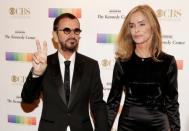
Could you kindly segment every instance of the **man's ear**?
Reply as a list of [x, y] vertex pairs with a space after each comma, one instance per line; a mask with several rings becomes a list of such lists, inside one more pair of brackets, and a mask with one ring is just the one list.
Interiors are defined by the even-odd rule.
[[55, 31], [52, 32], [54, 42], [58, 43], [59, 42], [57, 34], [57, 32]]

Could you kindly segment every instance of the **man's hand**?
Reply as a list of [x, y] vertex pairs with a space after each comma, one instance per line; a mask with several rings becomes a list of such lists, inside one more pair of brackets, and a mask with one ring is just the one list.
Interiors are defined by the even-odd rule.
[[39, 41], [40, 40], [36, 40], [37, 52], [34, 53], [32, 59], [33, 71], [31, 72], [35, 75], [39, 76], [43, 75], [43, 74], [45, 71], [47, 67], [47, 43], [45, 42], [43, 42], [43, 48], [41, 45]]

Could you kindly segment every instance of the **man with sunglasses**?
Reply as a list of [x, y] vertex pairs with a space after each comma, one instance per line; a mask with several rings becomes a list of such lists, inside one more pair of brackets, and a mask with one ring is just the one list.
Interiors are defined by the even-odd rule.
[[[22, 101], [28, 103], [32, 103], [42, 95], [43, 101], [43, 106], [41, 118], [39, 125], [38, 131], [94, 131], [108, 131], [107, 116], [106, 107], [105, 103], [103, 99], [103, 87], [101, 81], [99, 67], [97, 61], [94, 60], [77, 52], [81, 32], [79, 20], [73, 15], [69, 13], [65, 13], [57, 17], [54, 22], [53, 29], [53, 40], [57, 43], [58, 47], [57, 52], [48, 56], [47, 55], [47, 46], [46, 41], [41, 45], [37, 39], [36, 43], [37, 47], [37, 51], [33, 55], [32, 68], [24, 84], [21, 95]], [[94, 122], [94, 129], [93, 129], [90, 117], [90, 112]]]

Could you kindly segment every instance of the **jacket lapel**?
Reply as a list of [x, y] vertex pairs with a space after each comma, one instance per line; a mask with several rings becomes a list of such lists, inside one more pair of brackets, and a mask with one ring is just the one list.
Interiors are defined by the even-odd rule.
[[58, 53], [56, 52], [54, 56], [55, 56], [52, 61], [52, 63], [53, 67], [50, 69], [54, 70], [52, 71], [53, 79], [54, 80], [56, 85], [54, 86], [57, 87], [58, 93], [65, 105], [67, 105], [66, 103], [65, 90], [63, 86], [63, 82], [60, 68], [60, 64], [58, 58]]
[[79, 87], [81, 80], [83, 72], [84, 67], [83, 64], [81, 57], [81, 55], [77, 53], [76, 54], [74, 69], [72, 84], [71, 89], [70, 97], [68, 105], [68, 108], [71, 108], [78, 98], [76, 100], [75, 98], [78, 93], [77, 92], [79, 91]]

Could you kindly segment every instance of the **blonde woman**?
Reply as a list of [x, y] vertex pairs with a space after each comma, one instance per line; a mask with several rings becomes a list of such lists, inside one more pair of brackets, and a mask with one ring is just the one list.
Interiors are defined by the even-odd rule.
[[118, 131], [180, 131], [180, 122], [179, 107], [178, 98], [177, 75], [177, 69], [176, 62], [174, 56], [168, 54], [162, 51], [162, 44], [161, 31], [159, 23], [155, 13], [151, 7], [147, 5], [139, 5], [134, 8], [130, 11], [126, 17], [119, 34], [117, 39], [116, 62], [114, 67], [111, 90], [107, 101], [108, 113], [109, 126], [112, 127], [113, 123], [118, 112], [122, 92], [124, 92], [126, 96], [119, 120], [118, 125]]

